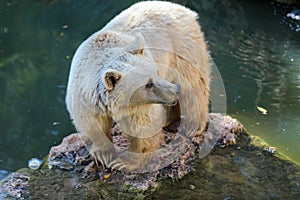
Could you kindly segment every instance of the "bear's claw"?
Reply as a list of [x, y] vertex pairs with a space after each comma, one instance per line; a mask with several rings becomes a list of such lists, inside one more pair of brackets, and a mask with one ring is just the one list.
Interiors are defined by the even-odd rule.
[[131, 160], [129, 160], [124, 157], [119, 157], [117, 158], [111, 162], [109, 163], [108, 167], [109, 167], [115, 170], [122, 170], [128, 172], [132, 172], [138, 169], [139, 169], [140, 166], [136, 163]]
[[95, 159], [96, 164], [98, 165], [98, 160], [101, 164], [102, 165], [106, 167], [109, 167], [109, 164], [115, 159], [116, 155], [115, 149], [113, 147], [107, 146], [104, 147], [102, 146], [98, 147], [92, 147], [92, 149], [90, 153]]

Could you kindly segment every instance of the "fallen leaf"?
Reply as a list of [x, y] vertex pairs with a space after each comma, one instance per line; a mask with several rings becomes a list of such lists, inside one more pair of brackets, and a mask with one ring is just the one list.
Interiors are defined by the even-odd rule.
[[257, 106], [257, 108], [262, 114], [267, 115], [267, 110], [264, 108], [260, 106]]
[[102, 180], [106, 180], [109, 179], [111, 174], [107, 174], [103, 176], [102, 179]]

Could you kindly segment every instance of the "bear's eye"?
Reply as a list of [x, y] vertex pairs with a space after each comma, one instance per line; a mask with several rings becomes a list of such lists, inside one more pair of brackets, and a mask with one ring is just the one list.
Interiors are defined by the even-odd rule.
[[146, 88], [151, 89], [153, 86], [154, 85], [153, 82], [149, 82], [146, 84]]

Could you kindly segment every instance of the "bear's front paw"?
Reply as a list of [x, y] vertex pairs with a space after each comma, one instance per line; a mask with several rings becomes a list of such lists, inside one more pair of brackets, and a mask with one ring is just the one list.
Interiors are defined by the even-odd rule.
[[91, 148], [90, 153], [95, 159], [97, 164], [97, 161], [100, 161], [101, 164], [106, 167], [109, 167], [110, 162], [116, 158], [116, 151], [113, 145], [114, 144], [104, 144], [106, 145], [97, 146], [93, 145]]
[[123, 153], [118, 155], [118, 157], [112, 161], [109, 165], [109, 167], [115, 170], [120, 170], [128, 172], [131, 172], [140, 171], [142, 167], [142, 163], [140, 158], [134, 158], [135, 156], [132, 157], [126, 154], [128, 153], [125, 152]]

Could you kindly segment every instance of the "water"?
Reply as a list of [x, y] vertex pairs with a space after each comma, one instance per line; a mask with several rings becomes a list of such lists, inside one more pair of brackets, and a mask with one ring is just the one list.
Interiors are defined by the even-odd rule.
[[[212, 50], [212, 54], [220, 70], [224, 80], [227, 91], [228, 105], [228, 113], [239, 119], [245, 126], [248, 132], [261, 137], [267, 141], [270, 145], [276, 146], [279, 151], [292, 159], [296, 162], [300, 163], [300, 76], [300, 40], [299, 36], [300, 32], [295, 32], [300, 23], [289, 19], [285, 16], [291, 9], [271, 3], [263, 3], [259, 1], [243, 2], [238, 2], [232, 1], [229, 3], [207, 5], [207, 10], [218, 10], [216, 13], [212, 12], [210, 18], [200, 12], [200, 18], [205, 19], [203, 25]], [[268, 110], [268, 115], [263, 115], [258, 111], [257, 106], [262, 106]], [[227, 8], [220, 11], [223, 6]]]
[[[79, 44], [88, 36], [102, 27], [115, 15], [136, 1], [106, 1], [92, 0], [83, 2], [78, 0], [46, 1], [14, 0], [16, 1], [1, 1], [0, 6], [0, 170], [12, 171], [27, 166], [27, 161], [33, 157], [42, 158], [49, 152], [50, 147], [59, 143], [63, 137], [75, 131], [70, 121], [64, 104], [65, 90], [71, 58]], [[272, 145], [277, 147], [280, 152], [288, 156], [296, 162], [300, 163], [300, 114], [300, 43], [299, 32], [295, 31], [298, 24], [284, 17], [290, 9], [284, 7], [280, 7], [267, 1], [204, 1], [200, 2], [196, 1], [178, 1], [185, 4], [199, 13], [201, 23], [210, 47], [211, 53], [223, 77], [227, 91], [228, 105], [228, 113], [239, 119], [251, 134], [259, 135]], [[262, 115], [257, 109], [258, 104], [268, 110], [268, 115]]]

